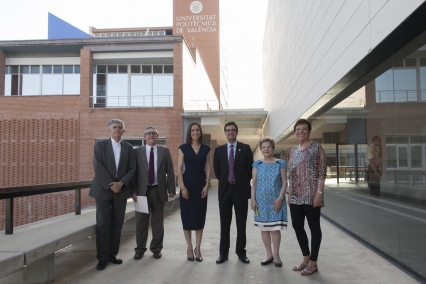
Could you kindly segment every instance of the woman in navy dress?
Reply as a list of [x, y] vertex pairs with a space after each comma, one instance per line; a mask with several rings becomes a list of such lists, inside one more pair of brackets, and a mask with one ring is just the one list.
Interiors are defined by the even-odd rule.
[[[200, 247], [204, 228], [207, 208], [207, 199], [210, 176], [210, 146], [203, 144], [203, 135], [201, 125], [197, 122], [192, 122], [187, 129], [186, 142], [179, 147], [178, 158], [178, 175], [181, 192], [180, 197], [181, 216], [185, 238], [188, 246], [187, 253], [187, 259], [193, 262], [195, 254], [195, 259], [200, 262], [202, 261], [201, 251]], [[196, 230], [196, 245], [193, 253], [192, 237], [191, 231]]]

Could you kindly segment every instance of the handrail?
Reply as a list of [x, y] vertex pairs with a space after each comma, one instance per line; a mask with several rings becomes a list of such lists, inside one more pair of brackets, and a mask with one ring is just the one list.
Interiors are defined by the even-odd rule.
[[45, 194], [55, 192], [59, 192], [71, 190], [75, 190], [75, 215], [81, 215], [81, 189], [90, 187], [92, 183], [91, 179], [90, 181], [78, 181], [74, 182], [58, 183], [35, 185], [26, 186], [8, 187], [0, 187], [0, 200], [5, 198], [5, 234], [13, 234], [13, 199], [17, 197], [29, 196], [34, 195]]

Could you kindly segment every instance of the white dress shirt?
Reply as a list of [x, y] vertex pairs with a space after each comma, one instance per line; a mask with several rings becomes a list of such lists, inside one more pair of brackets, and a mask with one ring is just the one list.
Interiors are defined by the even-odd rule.
[[121, 140], [118, 142], [117, 142], [112, 138], [111, 137], [113, 151], [115, 160], [116, 170], [116, 175], [117, 177], [119, 163], [120, 159], [121, 149]]
[[154, 151], [154, 169], [155, 183], [152, 185], [158, 185], [157, 172], [157, 166], [158, 154], [158, 150], [157, 145], [152, 146], [146, 145], [146, 153], [148, 165], [148, 171], [149, 169], [150, 156], [151, 148], [152, 147], [154, 148], [153, 153]]

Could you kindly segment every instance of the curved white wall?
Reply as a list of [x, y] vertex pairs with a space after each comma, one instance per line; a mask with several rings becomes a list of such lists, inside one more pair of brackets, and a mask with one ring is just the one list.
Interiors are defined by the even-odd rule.
[[328, 100], [327, 91], [371, 51], [421, 4], [424, 0], [367, 0], [333, 1], [329, 0], [321, 1], [302, 0], [294, 1], [270, 0], [268, 8], [263, 46], [264, 78], [264, 106], [269, 115], [264, 127], [264, 134], [272, 137], [277, 138], [320, 99]]

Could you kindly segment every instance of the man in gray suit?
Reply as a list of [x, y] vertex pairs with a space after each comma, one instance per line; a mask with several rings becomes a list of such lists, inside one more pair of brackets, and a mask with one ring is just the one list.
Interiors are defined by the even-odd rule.
[[111, 262], [115, 264], [121, 264], [122, 260], [117, 257], [127, 201], [131, 196], [131, 183], [136, 170], [136, 161], [132, 145], [120, 139], [125, 131], [123, 120], [113, 119], [108, 123], [108, 131], [112, 137], [95, 143], [94, 150], [93, 164], [95, 175], [89, 193], [90, 196], [96, 199], [96, 237], [97, 255], [98, 263], [95, 269], [100, 270], [105, 269], [107, 262]]
[[173, 165], [169, 149], [165, 147], [157, 145], [158, 133], [156, 129], [151, 126], [145, 129], [144, 137], [146, 145], [135, 149], [137, 169], [132, 188], [132, 197], [137, 203], [137, 196], [147, 196], [149, 210], [149, 214], [135, 212], [136, 226], [136, 245], [134, 259], [141, 259], [147, 249], [146, 247], [148, 235], [149, 219], [151, 216], [152, 240], [150, 244], [150, 249], [156, 259], [161, 258], [161, 251], [163, 247], [163, 243], [164, 229], [163, 225], [164, 215], [164, 205], [168, 200], [168, 196], [173, 197], [176, 191], [174, 177], [174, 172]]

